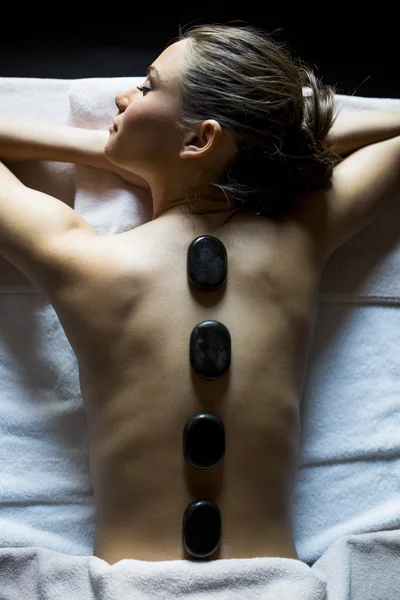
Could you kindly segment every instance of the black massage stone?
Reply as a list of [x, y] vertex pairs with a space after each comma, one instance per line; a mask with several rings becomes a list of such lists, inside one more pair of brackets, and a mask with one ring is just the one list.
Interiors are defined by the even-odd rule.
[[182, 536], [183, 544], [188, 554], [197, 558], [206, 558], [214, 553], [217, 549], [220, 543], [221, 537], [221, 513], [219, 508], [212, 500], [197, 500], [189, 504], [184, 513], [182, 527]]
[[202, 469], [209, 469], [217, 465], [221, 460], [225, 453], [225, 432], [222, 420], [216, 416], [208, 413], [201, 413], [190, 419], [186, 424], [183, 435], [183, 451], [186, 461], [193, 466]]
[[227, 276], [227, 253], [225, 247], [219, 239], [213, 236], [207, 235], [203, 235], [196, 238], [190, 245], [188, 249], [187, 260], [187, 275], [190, 282], [194, 287], [204, 291], [212, 291], [217, 289], [224, 284]]
[[208, 380], [214, 380], [223, 376], [225, 372], [229, 369], [231, 360], [231, 338], [230, 333], [226, 326], [219, 322], [214, 320], [208, 320], [202, 322], [195, 326], [191, 333], [189, 354], [192, 367], [199, 376]]

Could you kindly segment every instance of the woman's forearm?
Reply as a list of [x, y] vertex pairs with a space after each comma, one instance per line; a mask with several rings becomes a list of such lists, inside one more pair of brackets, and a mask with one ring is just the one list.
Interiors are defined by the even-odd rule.
[[361, 110], [353, 111], [342, 109], [328, 134], [327, 141], [328, 147], [341, 156], [349, 154], [365, 146], [392, 138], [400, 135], [400, 110]]
[[141, 177], [115, 165], [106, 158], [104, 151], [105, 146], [110, 136], [107, 130], [92, 130], [63, 125], [59, 125], [42, 121], [12, 117], [5, 115], [0, 115], [0, 160], [7, 164], [23, 161], [34, 160], [40, 160], [60, 162], [68, 162], [90, 166], [105, 170], [118, 175], [127, 182], [150, 190], [148, 183]]
[[98, 142], [99, 131], [95, 130], [84, 129], [34, 120], [0, 115], [0, 160], [7, 163], [11, 163], [28, 160], [42, 160], [77, 163], [97, 167], [100, 163], [100, 154], [102, 150]]

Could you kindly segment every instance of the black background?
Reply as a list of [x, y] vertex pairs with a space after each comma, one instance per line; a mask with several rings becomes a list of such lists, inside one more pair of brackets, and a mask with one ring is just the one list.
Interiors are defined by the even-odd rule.
[[96, 77], [141, 76], [145, 74], [146, 67], [153, 62], [171, 40], [178, 37], [178, 25], [216, 23], [254, 25], [273, 33], [274, 39], [286, 42], [291, 53], [316, 71], [316, 75], [327, 84], [336, 85], [336, 93], [369, 97], [400, 97], [397, 41], [398, 25], [395, 15], [388, 14], [387, 7], [382, 8], [382, 15], [376, 14], [379, 6], [375, 5], [374, 10], [352, 9], [351, 4], [314, 7], [308, 3], [294, 11], [288, 3], [282, 3], [282, 8], [268, 8], [267, 2], [257, 8], [235, 11], [219, 8], [191, 10], [177, 10], [172, 5], [170, 10], [149, 3], [148, 8], [135, 9], [133, 4], [119, 3], [115, 4], [107, 3], [102, 9], [99, 3], [76, 14], [76, 8], [65, 4], [54, 6], [39, 16], [36, 11], [31, 14], [22, 8], [13, 15], [9, 13], [2, 17], [2, 29], [0, 37], [0, 77], [27, 77], [73, 79]]

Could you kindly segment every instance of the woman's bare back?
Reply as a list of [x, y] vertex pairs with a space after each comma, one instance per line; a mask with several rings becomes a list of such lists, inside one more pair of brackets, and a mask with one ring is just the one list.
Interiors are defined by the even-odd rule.
[[[155, 561], [188, 558], [182, 545], [182, 517], [187, 506], [194, 500], [207, 497], [218, 504], [223, 519], [220, 549], [213, 558], [248, 558], [256, 556], [297, 557], [291, 526], [291, 503], [296, 473], [300, 429], [299, 406], [315, 315], [320, 270], [315, 265], [312, 241], [306, 231], [293, 220], [274, 221], [261, 217], [238, 215], [219, 229], [208, 227], [196, 217], [170, 215], [118, 236], [90, 238], [79, 251], [85, 271], [78, 286], [62, 290], [51, 300], [79, 362], [81, 388], [88, 419], [91, 473], [97, 511], [94, 555], [113, 563], [124, 558]], [[206, 381], [192, 371], [189, 360], [189, 340], [192, 329], [206, 318], [222, 322], [230, 331], [232, 346], [230, 370], [219, 380]], [[204, 471], [186, 464], [183, 454], [183, 432], [186, 422], [201, 411], [218, 415], [224, 423], [226, 452], [217, 467]], [[215, 292], [201, 292], [188, 283], [186, 263], [188, 246], [197, 236], [208, 234], [219, 238], [227, 250], [228, 268], [226, 284]]]

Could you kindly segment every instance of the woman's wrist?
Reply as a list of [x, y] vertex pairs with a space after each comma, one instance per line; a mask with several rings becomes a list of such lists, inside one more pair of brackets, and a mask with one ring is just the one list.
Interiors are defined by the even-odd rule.
[[365, 146], [392, 138], [400, 135], [400, 110], [362, 110], [358, 111], [342, 110], [338, 115], [334, 123], [327, 136], [327, 146], [333, 151], [341, 156], [349, 154]]

